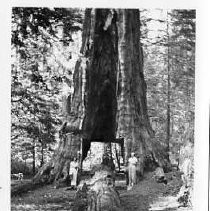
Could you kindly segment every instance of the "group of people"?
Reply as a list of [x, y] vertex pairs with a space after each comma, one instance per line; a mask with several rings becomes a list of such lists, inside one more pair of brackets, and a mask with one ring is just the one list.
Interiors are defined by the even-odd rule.
[[[128, 190], [130, 190], [137, 182], [137, 166], [140, 161], [136, 157], [134, 152], [132, 152], [130, 157], [128, 160]], [[78, 168], [78, 162], [76, 158], [74, 158], [70, 165], [70, 170], [69, 174], [73, 176], [70, 177], [72, 177], [71, 182], [71, 186], [77, 187]], [[156, 169], [155, 174], [155, 178], [157, 182], [162, 182], [165, 184], [167, 184], [167, 179], [166, 181], [165, 177], [162, 167], [161, 169], [160, 167]]]
[[[134, 151], [133, 153], [132, 151], [131, 156], [128, 160], [128, 173], [129, 187], [133, 187], [136, 184], [137, 180], [136, 171], [137, 173], [137, 167], [138, 159], [136, 157]], [[76, 158], [74, 158], [70, 165], [70, 170], [69, 174], [72, 175], [71, 184], [71, 186], [76, 186], [77, 184], [78, 168], [78, 163]]]
[[[136, 175], [138, 159], [135, 157], [135, 153], [133, 152], [132, 151], [131, 156], [128, 160], [128, 173], [129, 187], [133, 187], [136, 183], [137, 179]], [[70, 164], [70, 170], [69, 174], [70, 174], [72, 179], [71, 180], [71, 186], [75, 186], [77, 185], [78, 169], [78, 162], [76, 158], [74, 158], [74, 159]]]

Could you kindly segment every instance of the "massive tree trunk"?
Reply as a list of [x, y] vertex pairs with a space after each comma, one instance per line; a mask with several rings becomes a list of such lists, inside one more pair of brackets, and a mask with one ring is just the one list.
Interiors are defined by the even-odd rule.
[[[92, 44], [89, 48], [89, 59], [86, 70], [86, 74], [85, 105], [85, 115], [82, 129], [83, 133], [84, 145], [84, 158], [88, 150], [91, 141], [100, 141], [105, 143], [110, 143], [111, 141], [115, 139], [116, 129], [116, 120], [117, 104], [116, 87], [118, 52], [118, 37], [116, 21], [116, 12], [109, 9], [96, 9], [93, 16], [93, 20], [94, 24], [91, 29], [92, 35]], [[109, 148], [109, 144], [108, 144], [105, 150]]]
[[152, 151], [151, 140], [153, 136], [153, 132], [151, 127], [149, 121], [147, 110], [146, 93], [146, 84], [144, 79], [143, 70], [143, 54], [140, 42], [140, 29], [139, 10], [135, 9], [136, 10], [120, 10], [119, 13], [119, 62], [119, 79], [118, 102], [118, 135], [124, 138], [125, 142], [125, 158], [126, 162], [130, 155], [131, 151], [135, 152], [140, 159], [139, 165], [138, 166], [142, 174], [143, 168], [143, 157], [148, 151]]
[[[60, 141], [59, 146], [50, 162], [42, 167], [36, 176], [35, 181], [40, 180], [47, 170], [53, 168], [51, 176], [51, 180], [57, 179], [68, 165], [72, 156], [76, 156], [76, 152], [80, 150], [80, 144], [82, 139], [82, 160], [86, 157], [91, 141], [100, 141], [105, 143], [105, 149], [109, 149], [110, 142], [118, 136], [124, 137], [125, 145], [125, 153], [126, 159], [130, 156], [130, 152], [134, 151], [141, 159], [148, 151], [153, 152], [151, 141], [153, 137], [153, 132], [150, 125], [147, 113], [146, 92], [146, 86], [143, 73], [143, 55], [140, 43], [140, 29], [139, 10], [135, 9], [130, 10], [94, 9], [96, 10], [86, 9], [82, 37], [81, 55], [76, 64], [74, 75], [74, 93], [70, 104], [67, 95], [65, 107], [66, 109], [65, 121], [60, 131]], [[142, 163], [139, 163], [139, 168], [142, 168]]]

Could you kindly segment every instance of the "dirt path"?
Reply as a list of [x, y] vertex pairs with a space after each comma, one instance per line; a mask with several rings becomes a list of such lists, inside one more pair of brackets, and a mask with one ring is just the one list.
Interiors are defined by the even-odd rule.
[[[121, 200], [124, 208], [125, 210], [123, 211], [137, 211], [160, 210], [164, 211], [171, 210], [177, 210], [178, 205], [177, 202], [175, 208], [174, 206], [170, 207], [172, 201], [170, 200], [161, 207], [163, 208], [157, 206], [167, 199], [171, 198], [171, 197], [176, 201], [175, 197], [172, 196], [174, 196], [178, 193], [181, 183], [180, 178], [177, 176], [172, 176], [173, 174], [171, 173], [167, 175], [169, 179], [168, 185], [164, 185], [163, 183], [156, 183], [154, 179], [152, 177], [152, 173], [148, 173], [142, 181], [130, 191], [120, 191]], [[152, 205], [153, 204], [154, 204], [153, 209], [150, 209]], [[158, 200], [159, 203], [155, 204]]]
[[[141, 182], [132, 189], [133, 190], [128, 191], [126, 190], [125, 181], [117, 181], [116, 183], [117, 189], [120, 194], [121, 201], [125, 211], [153, 211], [158, 210], [160, 211], [185, 210], [180, 208], [178, 210], [178, 205], [174, 196], [178, 191], [180, 187], [181, 183], [180, 178], [176, 175], [174, 176], [172, 172], [166, 176], [169, 178], [169, 182], [166, 186], [162, 183], [156, 183], [152, 177], [152, 173], [148, 173]], [[40, 188], [36, 190], [23, 195], [20, 197], [12, 197], [11, 204], [11, 211], [34, 211], [38, 210], [43, 211], [53, 211], [55, 210], [60, 211], [71, 210], [74, 196], [75, 192], [74, 190], [67, 190], [64, 188], [54, 189], [51, 185]]]

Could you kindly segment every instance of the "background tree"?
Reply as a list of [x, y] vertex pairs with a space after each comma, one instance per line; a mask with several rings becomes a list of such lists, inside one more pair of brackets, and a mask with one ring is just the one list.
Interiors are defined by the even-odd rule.
[[47, 160], [57, 139], [56, 134], [63, 117], [61, 113], [61, 103], [63, 84], [72, 79], [66, 77], [65, 74], [71, 72], [71, 65], [67, 66], [65, 62], [71, 59], [73, 49], [65, 48], [66, 45], [70, 45], [73, 40], [71, 36], [74, 32], [79, 30], [81, 15], [78, 10], [38, 8], [13, 8], [12, 15], [12, 94], [12, 149], [16, 151], [11, 159], [22, 159], [22, 155], [25, 150], [31, 155], [27, 160], [32, 157], [33, 169], [34, 174], [37, 164], [43, 165], [45, 161], [45, 154]]
[[[169, 154], [178, 159], [179, 153], [179, 149], [184, 143], [186, 139], [184, 129], [187, 124], [186, 122], [190, 122], [191, 137], [193, 136], [194, 108], [194, 94], [195, 48], [195, 10], [174, 10], [170, 11], [162, 10], [157, 10], [153, 11], [147, 10], [143, 10], [141, 14], [143, 25], [142, 29], [145, 36], [140, 39], [143, 44], [145, 63], [145, 76], [148, 88], [147, 90], [148, 108], [150, 119], [156, 134], [157, 143], [162, 145], [166, 148], [169, 143]], [[167, 119], [167, 96], [170, 91], [170, 115], [170, 127], [166, 125]], [[167, 68], [170, 69], [170, 79], [168, 82], [168, 75]], [[167, 128], [170, 129], [170, 135], [167, 139]], [[170, 84], [170, 90], [167, 84]], [[190, 95], [186, 94], [190, 91]], [[168, 24], [168, 31], [167, 28], [167, 22]], [[170, 137], [170, 143], [168, 141]], [[190, 118], [187, 117], [189, 114]]]

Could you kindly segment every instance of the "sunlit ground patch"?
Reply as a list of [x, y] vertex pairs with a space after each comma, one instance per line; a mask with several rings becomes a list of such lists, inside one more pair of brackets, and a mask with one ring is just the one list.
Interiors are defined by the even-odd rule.
[[187, 207], [179, 207], [180, 205], [177, 200], [177, 197], [173, 196], [168, 196], [166, 197], [160, 197], [156, 200], [150, 205], [149, 211], [192, 211], [192, 209]]

